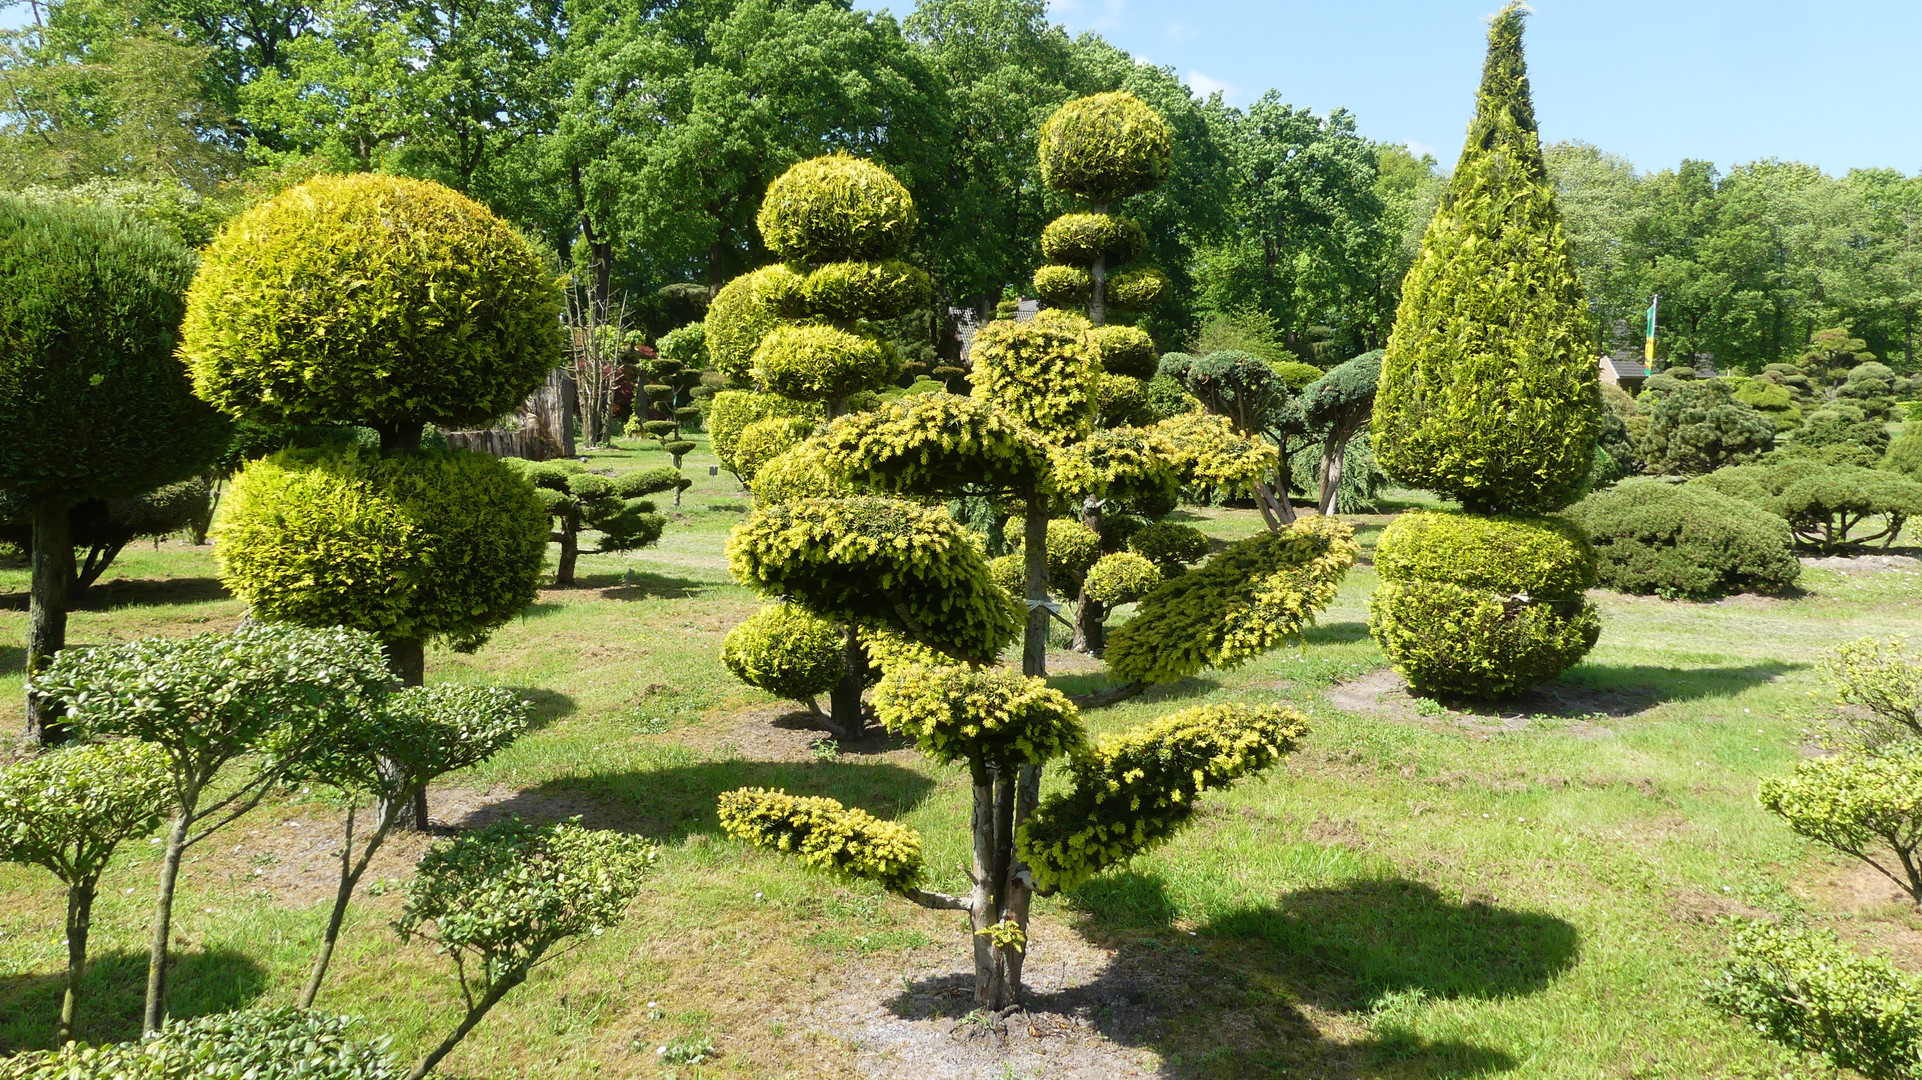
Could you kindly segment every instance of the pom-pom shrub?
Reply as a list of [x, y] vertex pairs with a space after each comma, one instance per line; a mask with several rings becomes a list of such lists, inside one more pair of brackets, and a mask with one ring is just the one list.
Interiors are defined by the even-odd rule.
[[801, 401], [838, 399], [856, 391], [879, 388], [894, 378], [900, 358], [887, 342], [824, 325], [782, 325], [768, 332], [753, 357], [753, 376], [771, 391]]
[[754, 356], [764, 337], [780, 323], [779, 303], [782, 297], [800, 293], [800, 275], [785, 265], [776, 263], [733, 278], [719, 289], [710, 304], [704, 321], [705, 345], [713, 362], [731, 387], [751, 385]]
[[1151, 336], [1145, 331], [1135, 327], [1117, 324], [1102, 326], [1096, 332], [1099, 362], [1102, 369], [1112, 375], [1123, 376], [1136, 380], [1151, 379], [1157, 372], [1160, 359]]
[[1053, 469], [1049, 484], [1057, 491], [1070, 495], [1089, 494], [1119, 502], [1142, 500], [1165, 503], [1172, 509], [1181, 479], [1177, 466], [1179, 454], [1159, 432], [1132, 428], [1098, 428], [1083, 439], [1056, 450], [1052, 455]]
[[1623, 592], [1692, 597], [1710, 597], [1740, 592], [1777, 593], [1794, 585], [1800, 570], [1787, 521], [1761, 508], [1700, 485], [1677, 485], [1650, 479], [1632, 480], [1589, 496], [1566, 513], [1590, 538], [1597, 555], [1597, 580], [1605, 586]]
[[1107, 92], [1069, 101], [1048, 118], [1040, 129], [1040, 161], [1043, 185], [1099, 204], [1158, 187], [1172, 171], [1173, 133], [1161, 115], [1138, 98], [1125, 92]]
[[784, 261], [813, 264], [847, 260], [885, 260], [905, 250], [919, 219], [908, 190], [886, 168], [842, 153], [818, 157], [795, 164], [770, 184], [757, 216], [757, 225], [768, 248]]
[[1011, 598], [1018, 602], [1024, 601], [1026, 594], [1025, 563], [1024, 555], [1016, 554], [1009, 554], [990, 559], [989, 568], [993, 580], [1008, 593]]
[[[1067, 518], [1058, 518], [1049, 520], [1047, 527], [1048, 574], [1055, 587], [1077, 586], [1087, 571], [1101, 555], [1101, 541], [1099, 535], [1079, 520]], [[1024, 545], [1015, 543], [1015, 552], [1020, 552]], [[1018, 529], [1010, 527], [1010, 534], [1018, 535]]]
[[1273, 475], [1279, 464], [1279, 452], [1272, 443], [1238, 434], [1228, 417], [1199, 412], [1179, 414], [1156, 424], [1153, 431], [1168, 440], [1169, 456], [1186, 484], [1225, 491], [1245, 491], [1251, 484]]
[[[1880, 539], [1891, 545], [1908, 519], [1922, 513], [1922, 483], [1889, 471], [1848, 465], [1827, 466], [1784, 484], [1779, 494], [1763, 504], [1786, 519], [1801, 541], [1827, 553], [1850, 543], [1865, 543]], [[1880, 524], [1880, 531], [1865, 533], [1862, 526]]]
[[1418, 691], [1479, 697], [1508, 694], [1553, 677], [1586, 655], [1599, 637], [1600, 623], [1593, 605], [1582, 599], [1547, 600], [1507, 595], [1495, 590], [1468, 588], [1445, 581], [1383, 582], [1370, 599], [1371, 631], [1406, 679]]
[[1110, 277], [1106, 284], [1106, 303], [1110, 309], [1127, 312], [1146, 311], [1156, 306], [1169, 287], [1169, 280], [1164, 272], [1152, 267], [1136, 267]]
[[263, 619], [316, 627], [343, 626], [369, 631], [389, 640], [444, 641], [456, 649], [471, 651], [532, 601], [549, 534], [548, 513], [527, 484], [490, 456], [449, 450], [388, 459], [350, 447], [342, 451], [290, 450], [251, 463], [237, 476], [219, 509], [213, 532], [223, 581]]
[[1095, 409], [1091, 376], [1099, 353], [1086, 319], [1063, 313], [1022, 322], [994, 321], [979, 330], [971, 346], [973, 394], [1019, 420], [1048, 440], [1065, 442], [1084, 437], [1092, 428]]
[[792, 604], [776, 604], [765, 607], [730, 631], [723, 642], [722, 659], [730, 671], [742, 681], [784, 699], [807, 702], [833, 689], [845, 675], [844, 635], [836, 625]]
[[1306, 720], [1298, 713], [1280, 706], [1224, 704], [1193, 707], [1132, 730], [1102, 736], [1091, 748], [1070, 758], [1071, 790], [1047, 796], [1018, 831], [1018, 851], [1032, 869], [1038, 889], [1047, 892], [1069, 889], [1163, 842], [1192, 819], [1199, 797], [1206, 791], [1273, 767], [1309, 733]]
[[918, 748], [936, 761], [1010, 769], [1021, 764], [1037, 765], [1080, 748], [1084, 737], [1077, 708], [1059, 691], [1049, 687], [1044, 680], [1001, 669], [949, 665], [932, 667], [910, 666], [891, 670], [876, 687], [874, 699], [877, 716], [889, 731], [914, 739]]
[[758, 502], [771, 504], [799, 499], [849, 495], [858, 493], [839, 470], [840, 463], [823, 449], [820, 440], [816, 438], [803, 441], [760, 465], [751, 474], [753, 492]]
[[1105, 660], [1116, 677], [1129, 682], [1172, 683], [1206, 668], [1232, 669], [1299, 633], [1333, 598], [1340, 581], [1359, 553], [1350, 527], [1334, 518], [1307, 515], [1281, 531], [1264, 533], [1231, 545], [1201, 567], [1164, 582], [1141, 600], [1134, 617], [1110, 634]]
[[1032, 283], [1037, 295], [1050, 305], [1060, 308], [1072, 307], [1086, 302], [1091, 294], [1093, 283], [1092, 274], [1084, 267], [1061, 264], [1047, 264], [1038, 268], [1033, 276]]
[[1150, 560], [1158, 566], [1166, 576], [1173, 577], [1182, 572], [1184, 565], [1198, 562], [1207, 557], [1211, 547], [1208, 537], [1196, 527], [1174, 522], [1158, 522], [1144, 527], [1128, 538], [1127, 545], [1129, 550]]
[[1377, 547], [1376, 569], [1384, 581], [1445, 581], [1468, 588], [1555, 598], [1576, 597], [1595, 584], [1594, 552], [1581, 530], [1563, 519], [1512, 515], [1488, 516], [1446, 511], [1414, 511], [1400, 515], [1384, 531]]
[[838, 417], [822, 439], [823, 446], [853, 483], [869, 489], [905, 494], [942, 494], [971, 486], [990, 491], [1028, 488], [1048, 474], [1049, 448], [1032, 431], [985, 400], [937, 392], [915, 395], [873, 411]]
[[719, 800], [719, 818], [723, 833], [749, 843], [796, 856], [805, 868], [849, 879], [873, 882], [894, 893], [914, 890], [924, 874], [920, 836], [913, 830], [825, 797], [794, 796], [778, 790], [744, 788], [724, 793]]
[[823, 415], [819, 403], [794, 401], [781, 395], [742, 390], [727, 390], [716, 394], [710, 402], [705, 423], [712, 449], [724, 468], [744, 480], [740, 463], [735, 459], [735, 450], [742, 433], [750, 423], [772, 417], [814, 419]]
[[858, 319], [884, 320], [897, 318], [930, 305], [932, 283], [926, 272], [905, 262], [891, 260], [879, 262], [858, 261], [829, 263], [809, 272], [799, 283], [795, 298], [783, 298], [783, 314], [791, 318], [822, 318], [839, 323], [848, 323]]
[[1117, 215], [1093, 213], [1069, 213], [1056, 218], [1043, 228], [1041, 242], [1042, 253], [1050, 262], [1084, 265], [1103, 259], [1111, 266], [1129, 262], [1140, 256], [1146, 244], [1145, 232], [1137, 222]]
[[1084, 578], [1081, 593], [1083, 599], [1111, 608], [1139, 600], [1163, 580], [1163, 574], [1153, 561], [1132, 552], [1115, 552], [1103, 556], [1090, 567]]
[[181, 347], [200, 396], [229, 414], [266, 422], [431, 423], [447, 429], [484, 425], [517, 408], [563, 358], [559, 289], [532, 246], [510, 225], [480, 204], [436, 182], [372, 173], [315, 177], [235, 217], [204, 252], [188, 297]]

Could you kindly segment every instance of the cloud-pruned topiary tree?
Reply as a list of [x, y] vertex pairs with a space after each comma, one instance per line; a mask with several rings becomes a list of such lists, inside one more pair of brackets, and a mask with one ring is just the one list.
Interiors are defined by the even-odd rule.
[[1384, 352], [1375, 349], [1338, 365], [1302, 389], [1296, 405], [1304, 424], [1321, 438], [1320, 462], [1316, 472], [1320, 513], [1335, 514], [1342, 482], [1344, 465], [1350, 443], [1372, 420]]
[[1640, 457], [1652, 472], [1673, 475], [1702, 475], [1726, 466], [1747, 464], [1770, 450], [1774, 446], [1776, 426], [1756, 409], [1737, 398], [1727, 383], [1719, 379], [1688, 382], [1675, 390], [1661, 395], [1652, 408], [1646, 432], [1638, 448]]
[[671, 490], [677, 492], [692, 483], [677, 468], [661, 467], [611, 477], [588, 471], [580, 462], [565, 460], [535, 462], [522, 459], [503, 459], [504, 464], [535, 487], [535, 495], [556, 526], [549, 538], [560, 547], [555, 584], [573, 586], [580, 553], [579, 538], [583, 529], [593, 529], [602, 535], [596, 553], [633, 550], [651, 545], [659, 539], [667, 520], [645, 496]]
[[[133, 496], [204, 470], [225, 446], [228, 425], [194, 396], [186, 370], [175, 354], [184, 293], [193, 273], [193, 254], [175, 240], [107, 209], [0, 198], [0, 488], [23, 502], [33, 532], [26, 671], [37, 672], [64, 646], [73, 561], [70, 511], [87, 500]], [[66, 737], [57, 712], [29, 694], [25, 715], [30, 742], [52, 744]]]
[[[1512, 2], [1493, 19], [1475, 118], [1456, 169], [1404, 283], [1394, 328], [1384, 355], [1372, 421], [1374, 450], [1384, 471], [1403, 482], [1458, 499], [1471, 514], [1541, 514], [1571, 502], [1591, 472], [1602, 415], [1589, 313], [1543, 157], [1522, 54], [1523, 8]], [[1471, 538], [1473, 551], [1500, 551], [1523, 522], [1490, 517], [1484, 527], [1467, 518], [1448, 530], [1408, 528], [1384, 536], [1380, 553], [1428, 576], [1385, 577], [1371, 601], [1371, 628], [1399, 669], [1419, 688], [1470, 694], [1510, 692], [1555, 676], [1593, 646], [1597, 624], [1593, 608], [1576, 593], [1530, 591], [1525, 584], [1533, 568], [1488, 566], [1481, 559], [1452, 561], [1396, 547]], [[1584, 545], [1567, 557], [1593, 560]]]
[[1040, 133], [1040, 173], [1044, 186], [1091, 204], [1091, 210], [1063, 215], [1044, 228], [1040, 246], [1049, 263], [1035, 273], [1035, 291], [1057, 307], [1084, 306], [1092, 323], [1103, 327], [1110, 311], [1146, 311], [1158, 303], [1167, 283], [1164, 275], [1150, 267], [1120, 270], [1142, 254], [1146, 237], [1138, 222], [1109, 213], [1110, 203], [1154, 189], [1166, 181], [1172, 169], [1173, 133], [1160, 114], [1132, 94], [1117, 91], [1076, 99], [1063, 105], [1043, 123]]

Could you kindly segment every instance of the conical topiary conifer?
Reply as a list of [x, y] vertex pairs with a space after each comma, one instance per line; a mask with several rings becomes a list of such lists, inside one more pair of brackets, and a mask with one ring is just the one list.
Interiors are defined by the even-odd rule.
[[1417, 690], [1478, 696], [1510, 693], [1555, 676], [1584, 656], [1597, 640], [1600, 621], [1582, 593], [1593, 582], [1594, 556], [1585, 539], [1561, 522], [1531, 517], [1569, 503], [1592, 469], [1602, 410], [1589, 316], [1542, 154], [1522, 54], [1523, 11], [1513, 2], [1493, 19], [1477, 111], [1456, 170], [1404, 284], [1396, 324], [1386, 351], [1374, 412], [1374, 447], [1383, 468], [1402, 481], [1461, 500], [1467, 513], [1410, 513], [1383, 534], [1376, 561], [1384, 581], [1371, 600], [1371, 632]]

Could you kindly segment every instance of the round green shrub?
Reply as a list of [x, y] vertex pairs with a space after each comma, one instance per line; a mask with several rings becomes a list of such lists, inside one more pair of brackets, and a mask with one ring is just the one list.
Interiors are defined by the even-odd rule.
[[1063, 518], [1049, 520], [1047, 531], [1048, 559], [1050, 580], [1058, 588], [1074, 583], [1079, 583], [1100, 555], [1100, 537], [1097, 533], [1079, 520]]
[[902, 666], [889, 671], [874, 689], [875, 714], [889, 731], [912, 738], [922, 752], [941, 763], [979, 763], [1002, 769], [1039, 764], [1082, 748], [1086, 739], [1077, 709], [1062, 692], [1048, 686], [1045, 680], [1004, 669], [948, 664]]
[[529, 485], [492, 457], [461, 451], [442, 451], [384, 458], [353, 447], [338, 450], [289, 450], [251, 463], [236, 477], [219, 508], [213, 532], [222, 579], [261, 619], [314, 627], [346, 626], [393, 640], [441, 641], [470, 652], [532, 601], [549, 537], [549, 515]]
[[811, 264], [848, 260], [879, 260], [895, 256], [905, 249], [918, 221], [911, 194], [886, 168], [845, 154], [833, 154], [795, 164], [769, 185], [756, 221], [767, 247], [784, 261]]
[[1585, 656], [1599, 638], [1600, 620], [1592, 604], [1583, 598], [1550, 601], [1526, 600], [1499, 590], [1467, 587], [1444, 581], [1383, 581], [1369, 599], [1371, 633], [1410, 685], [1418, 691], [1479, 697], [1508, 694], [1555, 677]]
[[783, 603], [767, 606], [730, 631], [723, 642], [722, 659], [730, 671], [742, 681], [783, 699], [807, 702], [832, 690], [845, 675], [844, 634], [834, 623], [818, 617], [797, 606]]
[[193, 254], [178, 243], [105, 209], [30, 203], [0, 195], [0, 488], [29, 499], [48, 497], [78, 500], [133, 495], [188, 476], [215, 460], [227, 443], [229, 426], [193, 393], [187, 371], [175, 354], [185, 290], [193, 272]]
[[808, 273], [801, 283], [795, 302], [785, 304], [783, 313], [796, 318], [818, 317], [845, 324], [858, 319], [891, 320], [930, 306], [932, 294], [931, 280], [925, 271], [897, 259], [882, 262], [860, 261], [829, 263]]
[[1045, 302], [1056, 307], [1070, 307], [1086, 303], [1092, 293], [1092, 277], [1088, 270], [1082, 267], [1058, 264], [1048, 264], [1037, 269], [1032, 280], [1036, 294]]
[[1025, 559], [1021, 554], [1009, 554], [994, 558], [989, 563], [990, 574], [996, 584], [1000, 585], [1011, 597], [1018, 601], [1024, 601], [1026, 596]]
[[[1292, 360], [1285, 361], [1271, 361], [1270, 365], [1291, 391], [1300, 391], [1321, 379], [1327, 373], [1314, 365]], [[1377, 366], [1376, 377], [1379, 371]]]
[[1776, 593], [1793, 586], [1801, 571], [1787, 521], [1775, 514], [1702, 485], [1679, 485], [1641, 478], [1589, 496], [1565, 512], [1592, 540], [1597, 555], [1598, 581], [1621, 592], [1678, 596], [1709, 597], [1741, 592]]
[[747, 386], [752, 384], [753, 357], [763, 338], [780, 323], [780, 305], [785, 297], [799, 294], [800, 275], [785, 265], [776, 263], [734, 278], [720, 288], [709, 306], [704, 323], [704, 342], [710, 357], [730, 386]]
[[1173, 133], [1161, 115], [1134, 95], [1124, 92], [1107, 92], [1069, 101], [1047, 119], [1040, 129], [1040, 161], [1042, 182], [1047, 187], [1103, 204], [1131, 194], [1152, 190], [1166, 180], [1172, 169]]
[[1159, 358], [1153, 339], [1147, 332], [1136, 327], [1116, 324], [1097, 328], [1096, 333], [1100, 365], [1109, 374], [1139, 380], [1150, 380], [1158, 370]]
[[1042, 253], [1050, 262], [1089, 266], [1098, 259], [1106, 259], [1108, 266], [1118, 266], [1139, 257], [1146, 244], [1145, 233], [1139, 224], [1130, 219], [1106, 213], [1071, 213], [1060, 216], [1044, 227], [1041, 238]]
[[1069, 441], [1086, 435], [1092, 429], [1096, 407], [1091, 376], [1097, 357], [1088, 321], [1074, 314], [1045, 312], [1030, 321], [994, 321], [979, 329], [971, 347], [973, 396], [988, 401], [1050, 440]]
[[844, 477], [839, 468], [841, 464], [823, 449], [820, 439], [808, 439], [762, 463], [752, 474], [752, 489], [757, 502], [764, 505], [806, 498], [834, 497], [855, 494], [855, 489]]
[[859, 391], [876, 389], [892, 381], [900, 361], [891, 345], [877, 339], [822, 325], [782, 325], [769, 332], [754, 355], [754, 375], [770, 390], [799, 401], [828, 401]]
[[1579, 528], [1559, 518], [1536, 518], [1513, 515], [1487, 516], [1447, 511], [1411, 511], [1400, 516], [1384, 530], [1377, 547], [1374, 565], [1383, 582], [1446, 582], [1467, 588], [1551, 598], [1576, 597], [1595, 584], [1595, 553]]
[[731, 456], [735, 470], [744, 483], [752, 484], [756, 476], [766, 464], [804, 441], [812, 433], [813, 421], [792, 417], [769, 417], [749, 423], [736, 439]]
[[697, 368], [705, 365], [708, 360], [705, 339], [705, 323], [694, 322], [669, 331], [655, 340], [655, 349], [661, 361], [674, 361]]
[[1186, 564], [1197, 562], [1207, 557], [1211, 547], [1209, 539], [1201, 530], [1190, 525], [1168, 522], [1159, 522], [1147, 526], [1134, 533], [1126, 542], [1129, 550], [1146, 558], [1157, 565], [1165, 575], [1172, 576], [1180, 573]]
[[1163, 580], [1163, 575], [1155, 564], [1143, 556], [1129, 552], [1117, 552], [1102, 556], [1086, 573], [1082, 589], [1082, 598], [1109, 608], [1139, 600]]
[[1148, 410], [1149, 397], [1146, 383], [1140, 379], [1098, 372], [1095, 376], [1095, 393], [1097, 409], [1097, 430], [1129, 428], [1151, 419]]
[[813, 402], [798, 402], [777, 394], [740, 390], [730, 390], [717, 393], [709, 403], [705, 424], [711, 447], [724, 468], [738, 477], [742, 476], [741, 464], [734, 456], [735, 446], [746, 427], [757, 420], [778, 416], [813, 419], [822, 415], [821, 405]]
[[477, 202], [435, 182], [370, 173], [315, 177], [235, 217], [205, 251], [188, 295], [181, 347], [201, 397], [230, 414], [264, 422], [355, 422], [372, 426], [429, 423], [449, 430], [485, 424], [517, 408], [563, 359], [559, 288], [535, 250], [517, 230]]
[[1168, 288], [1169, 280], [1163, 272], [1151, 267], [1140, 267], [1123, 272], [1110, 278], [1106, 284], [1105, 298], [1108, 308], [1118, 311], [1131, 312], [1146, 311], [1156, 306]]

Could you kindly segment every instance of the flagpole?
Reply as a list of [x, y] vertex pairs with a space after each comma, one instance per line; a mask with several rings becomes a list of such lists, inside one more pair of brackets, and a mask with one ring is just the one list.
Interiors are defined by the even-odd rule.
[[1647, 314], [1647, 321], [1645, 347], [1645, 365], [1649, 367], [1651, 371], [1656, 358], [1656, 338], [1659, 298], [1659, 294], [1653, 294]]

